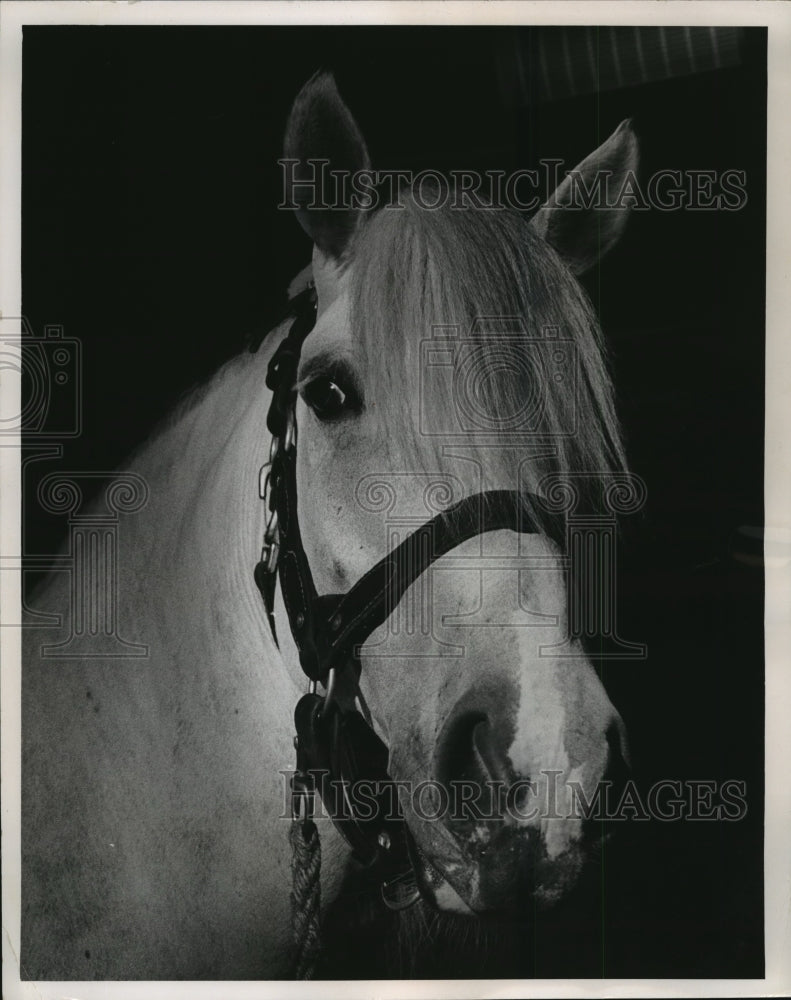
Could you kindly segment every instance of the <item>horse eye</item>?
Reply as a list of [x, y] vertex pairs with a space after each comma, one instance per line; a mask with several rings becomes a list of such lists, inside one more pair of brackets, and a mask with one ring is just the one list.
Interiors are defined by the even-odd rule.
[[310, 381], [302, 390], [302, 395], [306, 403], [320, 420], [329, 420], [336, 419], [348, 412], [359, 409], [359, 401], [354, 391], [341, 385], [339, 380], [326, 376], [319, 376]]

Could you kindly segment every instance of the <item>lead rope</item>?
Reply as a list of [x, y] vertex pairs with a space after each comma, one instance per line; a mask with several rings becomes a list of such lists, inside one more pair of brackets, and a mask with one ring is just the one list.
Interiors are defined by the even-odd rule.
[[315, 788], [313, 777], [301, 766], [299, 745], [295, 736], [295, 746], [297, 750], [297, 769], [292, 778], [292, 819], [289, 835], [292, 851], [292, 877], [291, 910], [293, 934], [296, 952], [293, 977], [298, 980], [311, 980], [321, 947], [320, 925], [321, 911], [321, 846], [317, 827], [312, 817]]

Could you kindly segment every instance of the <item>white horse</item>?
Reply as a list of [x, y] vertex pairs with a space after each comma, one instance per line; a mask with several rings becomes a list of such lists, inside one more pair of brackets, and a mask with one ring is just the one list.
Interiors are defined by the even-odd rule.
[[[61, 660], [41, 656], [42, 631], [27, 629], [23, 679], [23, 976], [35, 979], [277, 978], [290, 975], [293, 957], [287, 772], [293, 770], [293, 707], [307, 688], [278, 590], [275, 609], [280, 647], [275, 646], [253, 577], [265, 520], [257, 476], [268, 455], [266, 367], [287, 326], [274, 329], [259, 351], [234, 358], [137, 453], [128, 467], [148, 484], [149, 502], [120, 532], [118, 624], [125, 638], [148, 647], [146, 658]], [[297, 380], [297, 494], [304, 545], [319, 593], [344, 593], [405, 534], [450, 501], [486, 489], [538, 493], [547, 473], [609, 473], [624, 465], [597, 322], [575, 277], [619, 238], [626, 212], [569, 209], [568, 181], [529, 222], [509, 211], [422, 209], [409, 190], [401, 191], [402, 207], [369, 212], [302, 207], [298, 217], [314, 242], [312, 266], [295, 288], [312, 276], [318, 296], [317, 322], [304, 343]], [[528, 920], [568, 896], [597, 850], [597, 833], [576, 814], [553, 818], [549, 797], [566, 804], [575, 782], [590, 797], [625, 747], [622, 722], [577, 642], [550, 653], [568, 634], [562, 551], [546, 536], [502, 529], [466, 540], [411, 585], [394, 614], [364, 645], [360, 685], [375, 730], [389, 749], [389, 773], [400, 785], [400, 805], [422, 868], [420, 908], [471, 921], [502, 913]], [[287, 128], [286, 153], [302, 163], [322, 157], [349, 171], [370, 170], [365, 143], [329, 76], [317, 76], [298, 96]], [[456, 780], [530, 782], [534, 809], [480, 817], [468, 811], [432, 817], [414, 789], [448, 787]], [[338, 899], [350, 863], [348, 847], [326, 816], [319, 816], [324, 912]], [[636, 139], [626, 123], [577, 168], [588, 181], [602, 168], [617, 179], [636, 166]], [[465, 425], [457, 404], [458, 374], [473, 354], [493, 361], [468, 380], [488, 425]], [[537, 342], [548, 328], [570, 341], [577, 379], [553, 379], [553, 353]], [[71, 589], [57, 573], [35, 599], [36, 608], [70, 619]], [[529, 394], [536, 401], [532, 437], [512, 433]], [[527, 384], [502, 354], [505, 345], [544, 381]], [[428, 356], [426, 343], [443, 346], [460, 329], [456, 358]], [[479, 317], [519, 319], [511, 328]]]

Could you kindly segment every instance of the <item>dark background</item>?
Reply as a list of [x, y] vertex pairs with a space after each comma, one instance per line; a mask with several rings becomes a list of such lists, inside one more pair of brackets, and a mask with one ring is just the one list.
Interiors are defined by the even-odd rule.
[[369, 144], [375, 167], [505, 169], [536, 166], [540, 157], [562, 157], [570, 169], [627, 117], [632, 117], [642, 148], [641, 177], [660, 169], [745, 169], [749, 200], [742, 212], [635, 212], [624, 240], [585, 281], [610, 344], [631, 465], [648, 483], [648, 507], [624, 525], [619, 613], [622, 637], [648, 643], [648, 661], [604, 664], [604, 680], [629, 729], [637, 776], [646, 785], [660, 778], [747, 781], [748, 815], [738, 823], [637, 824], [621, 849], [607, 848], [601, 909], [569, 949], [568, 975], [578, 954], [591, 953], [608, 976], [760, 976], [763, 968], [763, 584], [759, 543], [742, 529], [762, 526], [766, 103], [765, 30], [745, 29], [734, 66], [552, 99], [530, 76], [517, 93], [513, 82], [548, 29], [396, 28], [24, 28], [23, 126], [23, 310], [36, 334], [52, 322], [83, 344], [83, 434], [65, 442], [62, 460], [32, 463], [26, 475], [26, 551], [30, 557], [54, 551], [66, 525], [39, 512], [35, 498], [35, 479], [52, 470], [116, 469], [185, 391], [238, 351], [281, 303], [288, 280], [308, 261], [310, 248], [290, 213], [278, 211], [280, 143], [290, 104], [302, 83], [319, 67], [331, 69]]

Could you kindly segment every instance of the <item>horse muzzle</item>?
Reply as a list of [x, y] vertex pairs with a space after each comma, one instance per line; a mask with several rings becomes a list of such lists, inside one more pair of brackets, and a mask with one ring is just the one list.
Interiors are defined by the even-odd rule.
[[549, 909], [566, 900], [601, 856], [602, 842], [613, 834], [600, 823], [583, 819], [550, 819], [540, 825], [524, 825], [507, 818], [468, 825], [463, 833], [456, 829], [449, 841], [446, 826], [428, 832], [424, 829], [412, 830], [410, 838], [411, 856], [421, 894], [438, 910], [528, 921], [537, 910]]
[[551, 908], [566, 900], [601, 856], [602, 842], [610, 839], [616, 826], [606, 820], [607, 803], [618, 800], [629, 772], [620, 749], [620, 734], [614, 725], [609, 735], [602, 768], [588, 770], [585, 781], [550, 766], [528, 777], [516, 775], [483, 716], [473, 713], [456, 718], [443, 734], [434, 762], [437, 780], [429, 783], [435, 792], [428, 804], [424, 795], [404, 809], [413, 842], [412, 859], [422, 894], [439, 909], [526, 920], [538, 909]]

